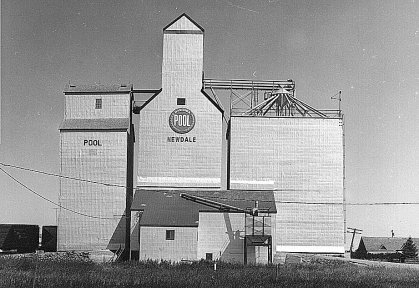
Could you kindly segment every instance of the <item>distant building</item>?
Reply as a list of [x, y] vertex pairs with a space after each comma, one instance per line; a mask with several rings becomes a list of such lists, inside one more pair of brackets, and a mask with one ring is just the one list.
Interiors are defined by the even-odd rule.
[[[408, 238], [406, 237], [370, 237], [362, 236], [360, 242], [359, 246], [354, 255], [357, 258], [367, 258], [365, 259], [373, 258], [377, 258], [384, 257], [388, 254], [392, 254], [401, 253], [403, 246], [406, 242]], [[419, 245], [419, 238], [412, 238], [413, 242], [417, 245]]]

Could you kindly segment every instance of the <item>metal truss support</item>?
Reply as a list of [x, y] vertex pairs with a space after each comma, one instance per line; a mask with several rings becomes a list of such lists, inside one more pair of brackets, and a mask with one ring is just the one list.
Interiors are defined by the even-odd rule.
[[278, 117], [304, 117], [327, 118], [341, 118], [341, 112], [336, 110], [319, 110], [314, 108], [303, 102], [295, 97], [295, 84], [293, 80], [262, 80], [258, 81], [250, 80], [231, 80], [203, 79], [203, 89], [210, 91], [213, 97], [218, 100], [220, 98], [216, 93], [217, 90], [223, 90], [229, 93], [230, 103], [230, 116], [250, 116], [267, 117], [271, 116]]
[[203, 89], [211, 92], [212, 96], [216, 99], [219, 98], [215, 91], [218, 90], [223, 90], [229, 92], [231, 115], [238, 115], [254, 107], [259, 104], [261, 95], [264, 95], [263, 99], [265, 100], [275, 91], [279, 89], [286, 89], [287, 92], [292, 94], [294, 93], [295, 83], [291, 80], [262, 80], [258, 81], [241, 79], [233, 80], [203, 79]]

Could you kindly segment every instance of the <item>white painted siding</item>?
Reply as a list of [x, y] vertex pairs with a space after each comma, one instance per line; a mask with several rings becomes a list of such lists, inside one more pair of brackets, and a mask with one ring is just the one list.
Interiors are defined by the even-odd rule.
[[[149, 259], [158, 260], [170, 260], [176, 262], [183, 260], [196, 260], [197, 256], [197, 235], [198, 231], [197, 227], [140, 227], [140, 260], [145, 260]], [[175, 235], [174, 240], [166, 240], [166, 230], [175, 230]]]
[[[112, 118], [129, 118], [130, 94], [117, 94], [107, 95], [93, 94], [91, 95], [87, 94], [79, 95], [67, 94], [66, 96], [65, 119], [89, 119]], [[95, 107], [96, 99], [102, 99], [102, 109], [96, 109]]]
[[230, 262], [238, 262], [243, 263], [244, 251], [244, 238], [245, 234], [244, 230], [245, 224], [245, 217], [243, 213], [220, 213], [200, 212], [199, 215], [198, 240], [198, 259], [206, 259], [206, 253], [213, 253], [213, 259], [219, 259]]
[[[313, 252], [329, 247], [327, 253], [342, 253], [344, 245], [343, 190], [343, 150], [341, 121], [336, 119], [279, 118], [233, 117], [231, 123], [231, 189], [274, 189], [277, 210], [276, 231], [276, 242], [277, 250], [302, 247], [300, 252], [307, 252], [305, 247], [312, 247]], [[282, 202], [315, 202], [323, 204], [315, 204], [281, 203]]]
[[[124, 211], [125, 205], [125, 188], [114, 187], [61, 178], [59, 201], [62, 206], [72, 210], [92, 216], [111, 219], [96, 219], [83, 216], [64, 209], [59, 209], [58, 228], [58, 250], [98, 250], [105, 249]], [[125, 186], [126, 168], [127, 132], [61, 132], [60, 137], [61, 174], [65, 176]], [[89, 146], [84, 144], [84, 140], [98, 140], [101, 146]]]

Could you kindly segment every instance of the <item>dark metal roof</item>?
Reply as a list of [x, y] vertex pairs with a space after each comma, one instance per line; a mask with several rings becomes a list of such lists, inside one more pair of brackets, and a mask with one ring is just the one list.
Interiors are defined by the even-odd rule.
[[103, 118], [104, 119], [67, 119], [62, 122], [58, 130], [127, 130], [129, 127], [129, 118], [111, 118], [107, 119]]
[[197, 23], [189, 16], [185, 13], [183, 13], [163, 28], [163, 31], [167, 31], [165, 30], [169, 28], [169, 27], [180, 19], [184, 16], [194, 24], [197, 28], [203, 32], [204, 32], [204, 28]]
[[141, 226], [167, 226], [198, 227], [199, 212], [218, 212], [218, 210], [207, 206], [186, 200], [180, 197], [180, 193], [186, 193], [190, 195], [196, 196], [244, 209], [254, 207], [254, 200], [259, 200], [259, 207], [269, 209], [272, 213], [276, 213], [275, 203], [273, 191], [252, 191], [234, 190], [212, 191], [197, 191], [185, 190], [181, 191], [163, 190], [146, 190], [140, 189], [136, 191], [132, 205], [132, 210], [140, 210], [144, 211], [141, 221]]
[[137, 190], [130, 210], [143, 210], [144, 212], [141, 219], [141, 226], [167, 226], [196, 227], [198, 226], [199, 212], [198, 206], [196, 203], [182, 199], [179, 195], [180, 193], [169, 191], [166, 192], [162, 191]]
[[85, 85], [79, 85], [67, 84], [65, 88], [64, 93], [129, 93], [133, 89], [133, 85], [131, 84], [126, 84], [104, 85], [99, 84]]

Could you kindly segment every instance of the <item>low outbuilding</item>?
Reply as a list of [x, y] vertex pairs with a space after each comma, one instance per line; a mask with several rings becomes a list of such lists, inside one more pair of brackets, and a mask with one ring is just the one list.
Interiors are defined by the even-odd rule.
[[[229, 262], [266, 263], [272, 261], [273, 252], [272, 245], [275, 238], [275, 219], [276, 211], [273, 191], [245, 191], [241, 190], [213, 191], [146, 190], [141, 189], [136, 191], [131, 209], [132, 221], [131, 247], [133, 258], [176, 261], [189, 260], [220, 260]], [[114, 251], [123, 246], [124, 228], [122, 219], [120, 225], [113, 237], [108, 248]], [[221, 204], [219, 208], [198, 203], [181, 198], [181, 194], [185, 194]], [[225, 207], [235, 207], [243, 210], [250, 211], [255, 208], [255, 199], [259, 210], [264, 212], [257, 215], [252, 215], [232, 210]]]

